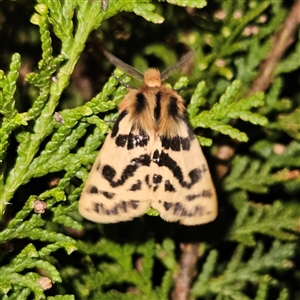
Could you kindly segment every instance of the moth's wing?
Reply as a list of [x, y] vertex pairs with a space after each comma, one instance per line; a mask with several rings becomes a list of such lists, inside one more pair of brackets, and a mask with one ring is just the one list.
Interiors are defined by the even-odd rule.
[[92, 221], [100, 223], [114, 223], [122, 221], [127, 221], [144, 214], [150, 206], [149, 195], [149, 169], [151, 158], [151, 151], [154, 138], [147, 132], [133, 128], [129, 115], [122, 111], [112, 130], [107, 137], [101, 150], [91, 170], [79, 201], [79, 211], [82, 216]]
[[150, 179], [151, 189], [151, 206], [159, 211], [161, 216], [164, 220], [172, 222], [177, 221], [185, 225], [197, 225], [213, 221], [217, 215], [217, 195], [211, 177], [206, 160], [198, 142], [192, 130], [186, 121], [184, 120], [178, 122], [178, 134], [171, 138], [161, 137], [158, 136], [153, 148]]

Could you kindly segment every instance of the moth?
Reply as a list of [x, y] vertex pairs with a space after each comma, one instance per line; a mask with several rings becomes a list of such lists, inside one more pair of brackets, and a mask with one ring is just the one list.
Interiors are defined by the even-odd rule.
[[98, 223], [113, 223], [131, 220], [144, 214], [152, 207], [158, 211], [163, 219], [170, 222], [178, 221], [185, 225], [197, 225], [213, 221], [217, 215], [217, 196], [206, 161], [196, 137], [186, 118], [184, 100], [174, 89], [161, 84], [173, 72], [180, 69], [191, 57], [193, 53], [189, 53], [182, 57], [180, 61], [169, 67], [161, 73], [156, 69], [150, 68], [143, 74], [120, 60], [109, 52], [105, 52], [106, 57], [115, 65], [129, 75], [144, 82], [139, 89], [130, 89], [119, 105], [119, 116], [107, 137], [91, 170], [79, 201], [79, 212], [85, 218]]

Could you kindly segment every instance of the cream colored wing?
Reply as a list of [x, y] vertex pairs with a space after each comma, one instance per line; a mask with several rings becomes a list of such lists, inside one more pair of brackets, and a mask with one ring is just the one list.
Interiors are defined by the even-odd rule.
[[108, 135], [100, 152], [93, 166], [86, 183], [79, 201], [79, 211], [82, 216], [92, 221], [100, 223], [114, 223], [122, 221], [127, 221], [144, 214], [150, 206], [149, 194], [150, 190], [149, 184], [149, 180], [151, 157], [151, 151], [154, 139], [153, 133], [149, 133], [133, 127], [129, 120], [129, 116], [124, 110], [120, 115], [109, 135]]
[[216, 193], [206, 161], [199, 144], [192, 130], [185, 120], [181, 120], [178, 124], [178, 135], [171, 137], [173, 138], [158, 137], [154, 145], [151, 160], [150, 170], [151, 198], [151, 206], [159, 211], [161, 216], [164, 220], [172, 222], [177, 221], [185, 225], [197, 225], [213, 221], [217, 215], [217, 198]]

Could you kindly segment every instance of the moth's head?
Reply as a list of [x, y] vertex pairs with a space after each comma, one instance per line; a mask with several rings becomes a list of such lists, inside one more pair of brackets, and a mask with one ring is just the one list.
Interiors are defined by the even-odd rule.
[[160, 71], [154, 68], [149, 68], [151, 69], [146, 70], [144, 74], [144, 82], [147, 86], [152, 87], [160, 87], [162, 82], [161, 77]]
[[194, 55], [194, 51], [191, 51], [186, 54], [176, 63], [170, 66], [165, 70], [161, 74], [158, 69], [151, 68], [146, 71], [143, 77], [143, 74], [131, 66], [125, 63], [107, 51], [104, 51], [104, 55], [116, 66], [122, 70], [128, 75], [140, 81], [144, 81], [145, 84], [150, 87], [160, 87], [163, 81], [164, 81], [174, 72], [181, 69], [183, 65], [187, 63]]

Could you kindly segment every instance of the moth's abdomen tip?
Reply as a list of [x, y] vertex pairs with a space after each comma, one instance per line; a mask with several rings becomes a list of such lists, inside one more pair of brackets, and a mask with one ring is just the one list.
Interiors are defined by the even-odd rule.
[[152, 87], [160, 87], [161, 85], [161, 78], [160, 71], [154, 68], [151, 68], [146, 71], [145, 70], [144, 77], [144, 82], [147, 86]]

